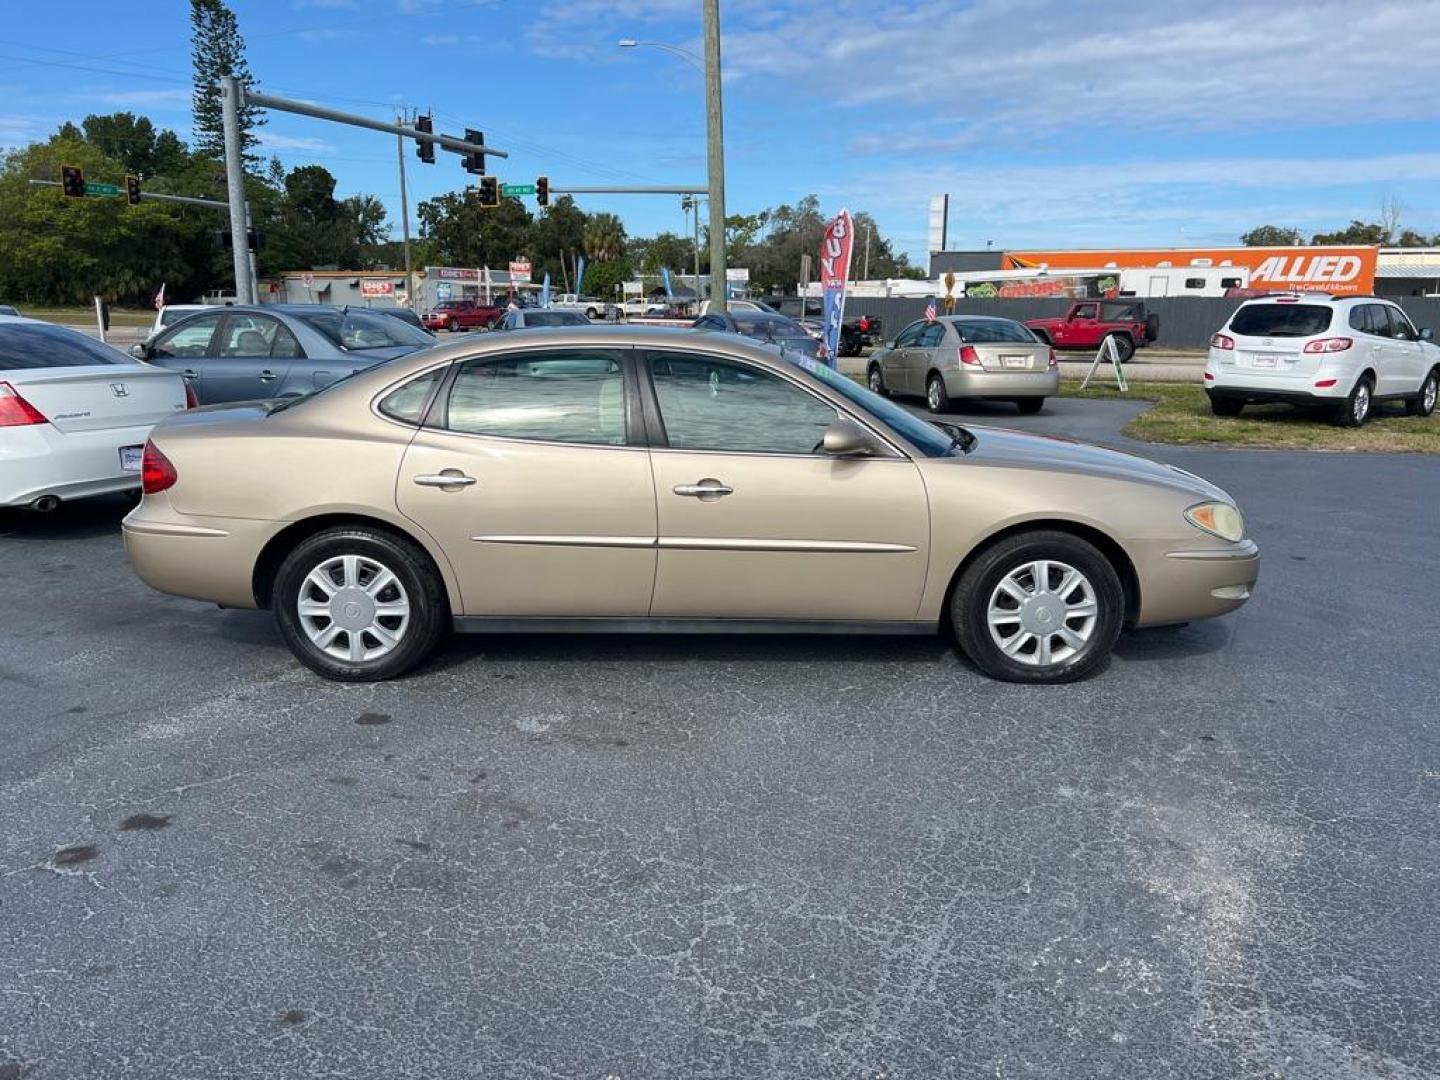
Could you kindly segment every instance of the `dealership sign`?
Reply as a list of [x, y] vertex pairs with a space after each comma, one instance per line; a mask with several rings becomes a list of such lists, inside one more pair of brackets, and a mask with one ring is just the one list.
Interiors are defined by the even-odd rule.
[[1248, 288], [1287, 291], [1322, 291], [1341, 294], [1372, 294], [1379, 248], [1375, 246], [1298, 246], [1197, 249], [1023, 251], [1005, 253], [1004, 269], [1037, 269], [1043, 265], [1052, 270], [1103, 270], [1107, 269], [1241, 267], [1249, 271]]
[[838, 364], [838, 353], [846, 290], [853, 246], [853, 223], [849, 211], [843, 208], [826, 228], [820, 251], [820, 259], [823, 306], [825, 360], [833, 367]]
[[394, 282], [384, 281], [361, 281], [360, 286], [360, 293], [362, 297], [386, 297], [393, 296], [395, 292]]
[[480, 270], [471, 268], [435, 267], [426, 267], [426, 275], [440, 280], [457, 281], [469, 281], [478, 282], [480, 278]]
[[509, 263], [508, 269], [511, 282], [529, 282], [532, 277], [532, 263], [527, 259], [517, 259]]

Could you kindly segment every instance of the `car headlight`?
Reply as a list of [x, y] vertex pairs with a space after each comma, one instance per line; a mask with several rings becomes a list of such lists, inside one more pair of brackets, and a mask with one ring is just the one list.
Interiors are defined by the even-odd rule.
[[1193, 525], [1210, 534], [1230, 542], [1238, 542], [1244, 538], [1244, 522], [1241, 514], [1235, 506], [1224, 502], [1207, 502], [1192, 507], [1185, 511], [1185, 517]]

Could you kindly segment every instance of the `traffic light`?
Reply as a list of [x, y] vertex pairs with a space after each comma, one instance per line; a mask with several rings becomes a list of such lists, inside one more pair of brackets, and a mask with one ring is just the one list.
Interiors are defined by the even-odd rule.
[[548, 176], [538, 176], [535, 185], [535, 192], [538, 205], [543, 206], [549, 206], [549, 180]]
[[481, 207], [497, 207], [499, 203], [499, 182], [497, 177], [491, 176], [482, 176], [479, 185], [479, 198]]
[[[427, 164], [435, 164], [435, 143], [424, 140], [417, 140], [416, 153], [420, 160]], [[416, 129], [427, 134], [433, 133], [433, 122], [430, 114], [417, 116], [415, 122]]]
[[[465, 155], [462, 160], [464, 169], [470, 174], [484, 177], [485, 173], [484, 153], [472, 152]], [[473, 129], [465, 129], [465, 141], [484, 146], [484, 133]]]
[[65, 196], [70, 197], [84, 197], [86, 193], [83, 172], [80, 167], [67, 165], [61, 167], [62, 177], [62, 189]]
[[128, 204], [137, 205], [141, 202], [141, 197], [142, 191], [140, 178], [134, 175], [126, 175], [126, 192]]

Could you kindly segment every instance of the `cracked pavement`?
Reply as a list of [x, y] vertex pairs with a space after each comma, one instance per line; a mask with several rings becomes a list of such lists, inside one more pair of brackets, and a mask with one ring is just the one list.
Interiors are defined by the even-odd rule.
[[[150, 592], [127, 569], [118, 532], [123, 500], [66, 508], [49, 518], [0, 513], [6, 584], [0, 653], [0, 1078], [547, 1077], [1426, 1077], [1440, 1072], [1440, 731], [1437, 727], [1435, 540], [1440, 534], [1440, 472], [1433, 458], [1141, 448], [1220, 483], [1238, 497], [1266, 557], [1256, 599], [1220, 622], [1124, 637], [1111, 670], [1079, 686], [1025, 689], [982, 680], [940, 639], [458, 638], [419, 676], [378, 687], [329, 685], [294, 664], [263, 613], [227, 612]], [[962, 417], [1134, 446], [1115, 434], [1137, 404], [1057, 400], [1035, 419], [977, 405]]]

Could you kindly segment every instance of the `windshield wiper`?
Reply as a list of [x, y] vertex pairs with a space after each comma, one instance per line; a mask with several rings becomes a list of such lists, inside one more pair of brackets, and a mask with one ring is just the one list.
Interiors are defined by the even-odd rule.
[[958, 446], [963, 453], [969, 453], [974, 447], [978, 441], [977, 437], [967, 429], [958, 425], [941, 421], [930, 421], [952, 437], [949, 449], [953, 450]]

